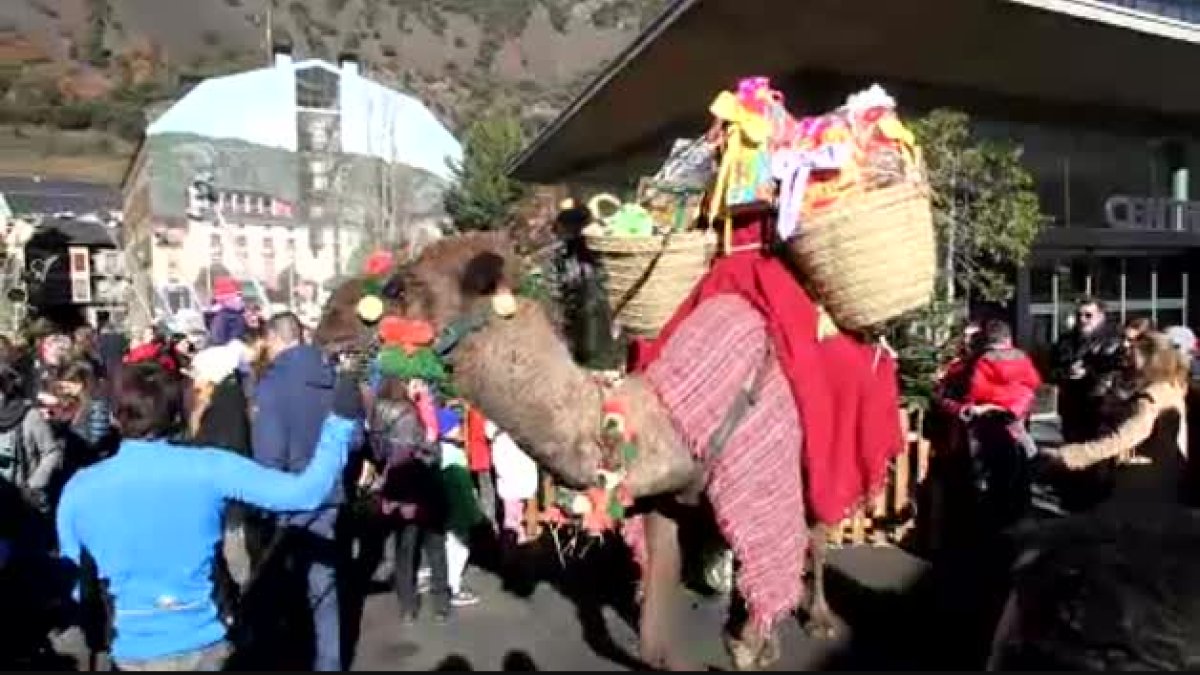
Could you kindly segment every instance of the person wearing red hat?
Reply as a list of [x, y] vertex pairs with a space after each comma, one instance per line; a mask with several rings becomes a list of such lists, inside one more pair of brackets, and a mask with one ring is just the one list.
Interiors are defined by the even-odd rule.
[[210, 346], [220, 346], [234, 340], [241, 340], [247, 332], [247, 324], [245, 316], [245, 308], [240, 287], [237, 281], [229, 277], [219, 277], [213, 281], [213, 298], [218, 306], [216, 313], [212, 321], [210, 332]]

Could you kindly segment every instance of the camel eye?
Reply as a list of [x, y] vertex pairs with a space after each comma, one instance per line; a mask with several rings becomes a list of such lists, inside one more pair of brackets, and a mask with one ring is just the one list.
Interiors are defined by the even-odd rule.
[[503, 257], [492, 252], [484, 252], [476, 256], [469, 261], [460, 280], [460, 287], [465, 295], [485, 295], [494, 293], [503, 280], [505, 261]]
[[391, 277], [383, 287], [381, 291], [381, 295], [388, 300], [398, 301], [403, 298], [405, 289], [401, 275], [397, 274]]

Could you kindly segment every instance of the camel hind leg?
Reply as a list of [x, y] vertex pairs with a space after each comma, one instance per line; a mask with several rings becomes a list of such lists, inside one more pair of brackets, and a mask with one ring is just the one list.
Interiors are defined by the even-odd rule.
[[812, 638], [826, 640], [836, 637], [836, 616], [829, 607], [825, 587], [825, 574], [828, 550], [828, 526], [821, 524], [817, 524], [812, 527], [809, 550], [810, 562], [812, 569], [812, 578], [807, 611], [807, 620], [804, 627], [807, 634]]

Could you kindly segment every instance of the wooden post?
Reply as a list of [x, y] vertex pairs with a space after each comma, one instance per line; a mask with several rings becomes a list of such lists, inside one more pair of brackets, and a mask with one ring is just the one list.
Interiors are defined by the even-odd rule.
[[864, 509], [860, 507], [854, 513], [853, 518], [851, 538], [851, 544], [856, 546], [864, 543], [866, 539], [866, 518], [864, 513]]
[[910, 464], [910, 449], [913, 445], [909, 425], [909, 416], [907, 410], [900, 410], [901, 427], [904, 446], [904, 450], [896, 461], [894, 479], [894, 490], [897, 497], [896, 509], [899, 513], [910, 504], [909, 481], [911, 469]]

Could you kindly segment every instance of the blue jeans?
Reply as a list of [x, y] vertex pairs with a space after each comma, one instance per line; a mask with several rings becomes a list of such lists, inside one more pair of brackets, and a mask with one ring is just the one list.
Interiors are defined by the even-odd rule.
[[336, 571], [334, 566], [321, 562], [313, 561], [308, 572], [309, 601], [313, 614], [315, 649], [313, 668], [316, 671], [342, 671], [341, 654], [340, 609]]
[[337, 572], [340, 556], [338, 545], [335, 537], [327, 538], [320, 533], [294, 528], [289, 534], [290, 544], [289, 549], [297, 572], [307, 580], [308, 605], [312, 613], [314, 671], [342, 671], [340, 612]]

